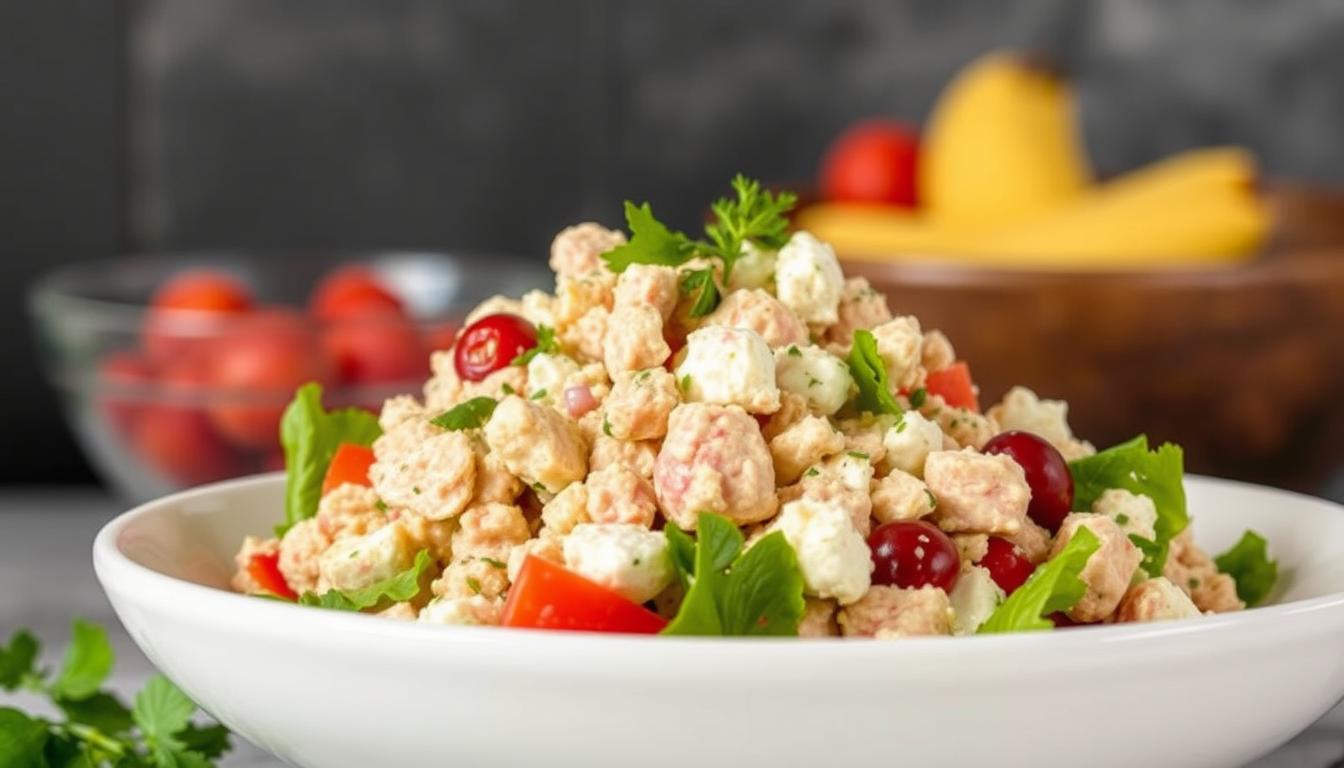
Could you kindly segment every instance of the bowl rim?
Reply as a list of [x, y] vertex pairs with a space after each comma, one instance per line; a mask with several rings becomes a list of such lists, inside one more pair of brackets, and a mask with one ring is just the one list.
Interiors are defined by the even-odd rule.
[[[217, 622], [224, 616], [257, 618], [245, 624], [266, 632], [283, 632], [300, 621], [313, 637], [337, 636], [410, 641], [440, 640], [449, 632], [455, 639], [471, 641], [506, 641], [517, 649], [586, 649], [595, 644], [625, 654], [696, 653], [708, 648], [739, 660], [756, 656], [804, 652], [824, 658], [869, 653], [970, 658], [1028, 649], [1034, 652], [1062, 652], [1095, 646], [1132, 647], [1163, 638], [1199, 641], [1210, 634], [1252, 645], [1287, 637], [1302, 638], [1308, 628], [1300, 619], [1332, 618], [1344, 628], [1344, 591], [1241, 611], [1175, 621], [1071, 628], [1061, 632], [1033, 632], [955, 637], [904, 638], [901, 642], [854, 642], [853, 638], [819, 638], [800, 643], [791, 638], [641, 636], [585, 632], [554, 632], [492, 627], [451, 627], [390, 620], [372, 615], [308, 609], [222, 590], [164, 574], [135, 561], [122, 552], [117, 542], [127, 528], [165, 506], [255, 486], [283, 484], [283, 471], [239, 478], [185, 490], [141, 504], [115, 517], [99, 530], [92, 547], [94, 568], [104, 591], [135, 595], [137, 600], [148, 601]], [[1199, 485], [1271, 492], [1344, 515], [1344, 506], [1318, 497], [1231, 480], [1187, 474], [1187, 481]]]

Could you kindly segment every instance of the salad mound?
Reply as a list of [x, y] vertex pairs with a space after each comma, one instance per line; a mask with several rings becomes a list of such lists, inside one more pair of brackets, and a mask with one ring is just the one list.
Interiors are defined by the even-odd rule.
[[300, 389], [281, 423], [287, 473], [284, 519], [271, 537], [248, 537], [236, 557], [235, 590], [325, 608], [438, 624], [688, 635], [780, 635], [890, 638], [1038, 630], [1084, 624], [1174, 619], [1245, 608], [1266, 598], [1278, 573], [1263, 539], [1251, 532], [1228, 553], [1213, 559], [1190, 538], [1180, 447], [1136, 439], [1102, 451], [1071, 433], [1065, 405], [1018, 386], [984, 411], [971, 369], [943, 334], [899, 313], [861, 277], [846, 278], [831, 247], [788, 223], [794, 198], [738, 176], [699, 237], [669, 229], [647, 205], [625, 205], [628, 234], [588, 222], [561, 231], [551, 245], [556, 290], [489, 299], [470, 314], [451, 349], [434, 353], [423, 395], [390, 398], [378, 417], [356, 410], [326, 411], [315, 383]]

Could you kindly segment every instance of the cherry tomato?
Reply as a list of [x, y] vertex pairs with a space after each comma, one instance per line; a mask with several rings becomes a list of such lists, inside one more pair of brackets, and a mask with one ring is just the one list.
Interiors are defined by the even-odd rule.
[[135, 352], [120, 352], [109, 355], [100, 362], [98, 368], [98, 383], [99, 387], [98, 406], [106, 419], [116, 428], [124, 433], [129, 433], [140, 414], [146, 401], [142, 393], [153, 381], [153, 367], [145, 358]]
[[1020, 548], [1005, 539], [991, 536], [988, 540], [987, 551], [978, 564], [987, 569], [992, 579], [1007, 594], [1011, 594], [1027, 580], [1036, 569]]
[[915, 208], [917, 199], [918, 133], [913, 127], [898, 121], [876, 119], [860, 122], [850, 127], [831, 145], [822, 161], [820, 180], [822, 193], [826, 200], [883, 204]]
[[310, 381], [329, 380], [329, 367], [313, 334], [301, 316], [282, 310], [270, 310], [238, 324], [211, 345], [209, 359], [209, 379], [211, 390], [210, 418], [218, 430], [230, 441], [242, 447], [263, 449], [272, 447], [278, 442], [278, 426], [284, 408], [295, 389]]
[[298, 600], [298, 595], [288, 584], [278, 566], [278, 554], [265, 554], [259, 553], [251, 556], [247, 565], [247, 571], [250, 577], [264, 590], [270, 594], [290, 600]]
[[875, 568], [872, 578], [874, 584], [895, 586], [903, 588], [916, 588], [931, 584], [950, 592], [954, 587], [960, 575], [960, 558], [957, 548], [949, 536], [932, 524], [917, 520], [913, 521], [895, 521], [881, 525], [872, 532], [868, 540]]
[[983, 453], [1008, 455], [1023, 468], [1031, 493], [1028, 517], [1054, 534], [1066, 516], [1071, 512], [1074, 499], [1074, 483], [1066, 461], [1055, 447], [1039, 436], [1023, 431], [1008, 431], [991, 438], [983, 447]]
[[538, 344], [536, 330], [527, 320], [512, 314], [500, 313], [485, 316], [467, 327], [455, 347], [454, 359], [456, 371], [462, 379], [470, 381], [481, 381], [491, 373], [506, 367], [520, 354]]
[[320, 494], [324, 495], [344, 484], [353, 484], [367, 487], [371, 486], [368, 472], [375, 459], [371, 448], [350, 443], [342, 443], [337, 449], [326, 471]]
[[135, 431], [135, 445], [138, 453], [143, 460], [174, 482], [183, 485], [194, 485], [235, 476], [244, 470], [240, 457], [220, 436], [203, 410], [197, 407], [173, 405], [156, 405], [145, 408], [138, 422]]
[[968, 365], [961, 360], [945, 369], [927, 373], [925, 386], [928, 394], [941, 396], [947, 405], [956, 408], [966, 408], [974, 412], [979, 412], [980, 408]]
[[409, 322], [399, 317], [388, 315], [366, 316], [335, 321], [322, 330], [322, 346], [340, 382], [356, 385], [397, 382], [420, 382], [429, 376], [428, 353], [417, 329]]
[[249, 311], [254, 303], [248, 287], [234, 277], [213, 270], [193, 270], [178, 274], [162, 285], [152, 297], [142, 333], [142, 343], [147, 354], [154, 360], [168, 360], [195, 346], [210, 335], [219, 317], [238, 315]]
[[160, 287], [151, 299], [151, 306], [156, 309], [189, 310], [235, 313], [251, 309], [253, 301], [250, 291], [241, 281], [227, 274], [211, 270], [192, 270], [175, 275]]
[[501, 624], [506, 627], [576, 631], [653, 634], [662, 630], [667, 622], [663, 618], [602, 585], [597, 584], [554, 563], [534, 556], [528, 556], [509, 592]]
[[404, 315], [404, 307], [401, 301], [370, 269], [360, 266], [351, 266], [339, 269], [331, 273], [320, 282], [310, 301], [310, 310], [315, 317], [324, 321], [374, 314]]

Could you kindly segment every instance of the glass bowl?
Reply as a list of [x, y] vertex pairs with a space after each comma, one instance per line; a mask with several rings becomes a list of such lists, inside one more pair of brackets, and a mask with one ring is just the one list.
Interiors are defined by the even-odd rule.
[[[401, 343], [400, 354], [421, 362], [366, 376], [342, 376], [330, 365], [321, 377], [326, 407], [357, 406], [376, 411], [386, 396], [421, 391], [431, 350], [449, 347], [458, 322], [478, 303], [495, 294], [516, 296], [534, 288], [549, 287], [551, 277], [544, 261], [497, 255], [397, 252], [346, 253], [322, 256], [223, 252], [145, 256], [70, 266], [48, 274], [31, 286], [29, 301], [40, 366], [59, 394], [65, 417], [94, 468], [109, 485], [133, 500], [144, 500], [192, 485], [283, 467], [277, 431], [280, 415], [293, 394], [292, 382], [283, 387], [223, 386], [212, 373], [237, 350], [240, 336], [263, 343], [279, 334], [298, 342], [293, 349], [319, 360], [337, 339], [356, 337], [364, 350], [387, 354], [388, 338]], [[315, 285], [334, 269], [351, 265], [365, 266], [405, 305], [405, 316], [370, 315], [323, 323], [302, 311]], [[150, 330], [148, 302], [156, 289], [172, 276], [191, 270], [208, 270], [233, 276], [248, 285], [260, 310], [238, 315], [156, 310]], [[244, 352], [233, 368], [267, 364]]]

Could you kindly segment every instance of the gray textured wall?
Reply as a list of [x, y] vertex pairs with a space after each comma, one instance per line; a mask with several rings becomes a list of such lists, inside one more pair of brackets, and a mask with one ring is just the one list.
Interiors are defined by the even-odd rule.
[[200, 0], [190, 3], [145, 0], [137, 6], [132, 32], [134, 234], [142, 243], [175, 247], [215, 244], [455, 244], [537, 251], [559, 226], [582, 217], [612, 218], [623, 196], [652, 198], [672, 217], [688, 221], [735, 170], [772, 179], [808, 178], [826, 141], [851, 119], [875, 113], [923, 119], [942, 84], [964, 61], [991, 47], [1010, 46], [1046, 50], [1077, 74], [1087, 134], [1102, 171], [1124, 169], [1179, 148], [1214, 142], [1241, 142], [1258, 150], [1270, 172], [1344, 180], [1344, 3], [1207, 0], [979, 0], [908, 2], [631, 2], [588, 0], [562, 3], [317, 0]]
[[688, 226], [735, 170], [774, 180], [807, 179], [828, 139], [854, 118], [881, 113], [921, 120], [947, 77], [975, 54], [1000, 46], [1042, 49], [1076, 73], [1082, 91], [1086, 133], [1100, 170], [1116, 172], [1184, 147], [1217, 142], [1246, 143], [1259, 153], [1270, 173], [1344, 182], [1344, 2], [1337, 0], [880, 0], [680, 2], [465, 0], [126, 0], [114, 2], [0, 0], [0, 329], [0, 359], [11, 363], [0, 415], [15, 436], [0, 449], [0, 480], [62, 479], [80, 471], [31, 360], [22, 313], [22, 290], [31, 277], [54, 263], [131, 251], [222, 246], [454, 246], [542, 253], [553, 231], [581, 217], [614, 220], [623, 196], [656, 200], [660, 213]]

